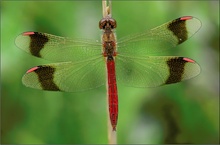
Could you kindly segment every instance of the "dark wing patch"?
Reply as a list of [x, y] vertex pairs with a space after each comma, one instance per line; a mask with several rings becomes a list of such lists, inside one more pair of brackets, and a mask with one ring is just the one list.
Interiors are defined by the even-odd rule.
[[33, 71], [37, 74], [38, 78], [39, 81], [42, 87], [42, 89], [47, 90], [56, 91], [60, 91], [59, 87], [55, 84], [53, 80], [54, 80], [54, 76], [55, 68], [54, 68], [50, 66], [38, 66], [38, 68], [34, 70]]
[[38, 57], [41, 57], [40, 52], [44, 47], [44, 46], [48, 41], [49, 40], [47, 36], [42, 34], [43, 33], [35, 32], [34, 33], [29, 35], [30, 37], [31, 43], [30, 41], [30, 46], [29, 46], [31, 54]]
[[166, 84], [176, 83], [181, 81], [182, 79], [182, 77], [184, 73], [184, 69], [185, 65], [188, 61], [187, 61], [182, 57], [175, 57], [177, 58], [172, 58], [167, 61], [167, 65], [169, 66], [169, 70], [170, 74], [168, 78], [165, 83]]
[[187, 40], [188, 38], [188, 34], [185, 21], [189, 19], [187, 19], [179, 18], [174, 20], [169, 24], [168, 25], [168, 29], [173, 32], [173, 34], [177, 37], [178, 43], [179, 44], [180, 44]]

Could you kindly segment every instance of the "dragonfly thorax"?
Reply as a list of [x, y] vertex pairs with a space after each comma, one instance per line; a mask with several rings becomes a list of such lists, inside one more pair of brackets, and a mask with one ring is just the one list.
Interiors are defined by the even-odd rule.
[[115, 47], [115, 42], [111, 41], [112, 42], [104, 42], [103, 46], [104, 48], [104, 56], [107, 57], [111, 57], [109, 56], [113, 57], [111, 56], [116, 56]]

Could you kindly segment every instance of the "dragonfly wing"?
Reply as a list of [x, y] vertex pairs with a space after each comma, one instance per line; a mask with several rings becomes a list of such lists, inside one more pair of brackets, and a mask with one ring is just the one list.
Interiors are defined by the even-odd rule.
[[74, 92], [86, 90], [96, 88], [104, 84], [105, 82], [105, 64], [101, 57], [99, 57], [99, 58], [76, 63], [72, 62], [52, 63], [54, 64], [43, 65], [35, 67], [27, 71], [27, 73], [23, 76], [22, 80], [23, 84], [27, 86], [28, 87], [45, 90], [55, 91], [59, 91]]
[[197, 19], [193, 17], [189, 16], [185, 16], [166, 23], [153, 29], [137, 34], [129, 36], [123, 38], [118, 40], [118, 54], [123, 54], [134, 56], [143, 56], [154, 55], [158, 53], [158, 52], [162, 52], [168, 49], [176, 46], [184, 42], [199, 30], [201, 26], [201, 22]]
[[93, 56], [97, 56], [101, 55], [101, 43], [93, 40], [85, 39], [72, 39], [64, 37], [61, 37], [45, 33], [35, 32], [24, 32], [17, 37], [15, 41], [15, 44], [20, 48], [28, 53], [37, 57], [43, 58], [48, 60], [61, 62], [64, 61], [73, 61], [73, 62], [86, 59], [86, 58], [90, 58]]
[[168, 84], [175, 83], [186, 80], [192, 78], [196, 76], [200, 73], [200, 66], [193, 60], [188, 58], [173, 56], [151, 56], [140, 58], [125, 56], [119, 56], [117, 57], [116, 58], [116, 68], [117, 80], [128, 86], [139, 87], [154, 87], [163, 85]]

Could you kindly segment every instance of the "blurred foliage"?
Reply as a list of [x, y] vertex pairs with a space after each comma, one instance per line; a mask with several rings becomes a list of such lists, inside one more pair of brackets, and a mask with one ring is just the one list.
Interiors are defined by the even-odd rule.
[[[1, 143], [6, 144], [99, 144], [108, 143], [107, 138], [106, 92], [104, 86], [94, 90], [78, 93], [67, 93], [43, 91], [27, 88], [21, 84], [21, 78], [28, 68], [41, 64], [50, 63], [47, 61], [36, 58], [25, 53], [18, 49], [14, 44], [15, 37], [25, 31], [40, 31], [62, 36], [82, 38], [87, 38], [99, 40], [101, 32], [98, 28], [98, 23], [102, 16], [101, 1], [1, 1]], [[201, 65], [202, 71], [200, 75], [193, 79], [177, 84], [154, 88], [130, 88], [119, 85], [119, 115], [117, 133], [118, 143], [128, 144], [129, 143], [143, 143], [147, 144], [160, 143], [198, 143], [202, 144], [215, 143], [219, 143], [219, 1], [113, 1], [113, 16], [117, 21], [118, 26], [116, 32], [118, 38], [152, 28], [173, 19], [186, 15], [191, 15], [200, 19], [203, 25], [199, 32], [189, 40], [168, 54], [188, 57], [194, 59]]]

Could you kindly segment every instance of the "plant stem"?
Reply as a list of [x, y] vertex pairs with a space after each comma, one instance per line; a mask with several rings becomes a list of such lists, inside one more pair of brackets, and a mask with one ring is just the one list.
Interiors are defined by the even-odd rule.
[[[108, 98], [109, 100], [108, 88], [108, 84], [106, 84], [107, 96], [106, 94], [107, 98], [107, 106], [108, 124], [107, 122], [108, 128], [108, 143], [111, 144], [117, 144], [117, 136], [116, 131], [113, 131], [113, 130], [110, 119], [109, 112], [109, 103]], [[111, 0], [108, 1], [108, 4], [106, 0], [102, 0], [103, 16], [104, 19], [105, 17], [110, 16], [110, 18], [112, 13], [111, 9], [112, 11], [111, 6]], [[107, 68], [106, 69], [107, 71]]]

